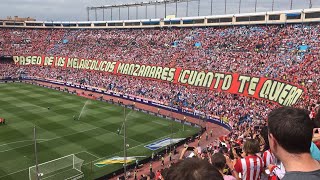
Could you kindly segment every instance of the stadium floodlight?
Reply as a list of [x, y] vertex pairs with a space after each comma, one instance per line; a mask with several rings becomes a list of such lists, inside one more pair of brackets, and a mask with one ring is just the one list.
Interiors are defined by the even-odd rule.
[[38, 171], [37, 173], [36, 166], [29, 167], [29, 180], [36, 180], [40, 179], [42, 180], [47, 179], [45, 180], [56, 179], [78, 179], [84, 177], [84, 175], [82, 171], [81, 172], [81, 167], [84, 161], [73, 154], [72, 154], [56, 159], [40, 164], [38, 164]]

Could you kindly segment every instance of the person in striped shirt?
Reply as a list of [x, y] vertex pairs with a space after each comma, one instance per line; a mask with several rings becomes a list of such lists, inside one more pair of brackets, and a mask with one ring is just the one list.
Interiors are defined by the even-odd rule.
[[266, 150], [263, 154], [263, 160], [265, 168], [266, 168], [270, 171], [268, 175], [268, 180], [277, 180], [277, 176], [273, 173], [273, 169], [278, 166], [275, 165], [277, 164], [277, 160], [275, 156], [271, 151], [269, 148], [268, 150]]
[[[241, 179], [246, 180], [260, 180], [261, 176], [262, 171], [263, 173], [264, 164], [262, 158], [257, 155], [258, 152], [259, 154], [259, 142], [255, 139], [247, 139], [243, 147], [243, 158], [239, 159], [236, 160], [234, 167], [235, 171], [241, 174]], [[236, 153], [234, 153], [234, 156], [237, 157]]]

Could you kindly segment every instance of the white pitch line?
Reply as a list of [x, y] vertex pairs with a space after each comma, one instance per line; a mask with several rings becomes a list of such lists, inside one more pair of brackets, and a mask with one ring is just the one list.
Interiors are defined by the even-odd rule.
[[[0, 176], [0, 179], [4, 177], [9, 176], [13, 174], [14, 174], [30, 169], [28, 168], [24, 168], [26, 169], [21, 169], [21, 170], [10, 173], [3, 176]], [[81, 151], [77, 153], [75, 153], [73, 154], [78, 154], [84, 152], [85, 152], [92, 155], [93, 156], [97, 158], [98, 158], [98, 157], [92, 154], [87, 151]]]
[[[110, 106], [104, 106], [100, 108], [110, 111], [114, 111], [119, 110], [117, 108]], [[122, 111], [122, 110], [121, 109], [121, 111]]]
[[[73, 170], [73, 169], [68, 169], [68, 170], [65, 170], [58, 173], [53, 174], [44, 178], [41, 178], [43, 180], [53, 177], [59, 174], [63, 174], [63, 173]], [[59, 169], [60, 170], [60, 169]], [[78, 170], [77, 171], [78, 171]], [[82, 172], [81, 172], [82, 173]], [[40, 178], [39, 179], [40, 179]]]
[[[149, 143], [156, 141], [160, 139], [162, 139], [171, 135], [167, 135], [162, 137], [161, 137], [147, 142], [142, 144], [139, 144], [139, 145], [128, 148], [127, 150], [135, 148]], [[98, 158], [96, 160], [83, 164], [84, 165], [90, 164], [90, 163], [99, 161], [99, 160], [114, 156], [115, 155], [124, 151], [120, 151], [118, 152], [104, 157]], [[3, 176], [0, 176], [0, 178], [1, 178], [15, 174], [29, 169], [30, 168], [25, 168], [27, 169], [22, 169], [18, 171], [7, 174]], [[82, 152], [86, 152], [89, 153], [86, 151], [82, 151], [74, 154], [78, 154]], [[175, 132], [174, 134], [176, 134]]]
[[[144, 143], [140, 142], [130, 138], [127, 139], [130, 139], [139, 143], [142, 143], [138, 145], [128, 148], [127, 150], [142, 146], [143, 145], [150, 143], [157, 140], [162, 139], [169, 136], [171, 135], [167, 135]], [[96, 127], [88, 130], [82, 131], [81, 131], [67, 135], [54, 138], [45, 140], [42, 142], [45, 142], [61, 138], [72, 135], [80, 133], [85, 132], [96, 129], [100, 128], [101, 127]], [[113, 156], [124, 151], [120, 151], [111, 155], [105, 157], [99, 158], [99, 157], [92, 154], [87, 151], [82, 151], [80, 152], [85, 152], [97, 158], [97, 159], [93, 161], [97, 161], [101, 159]], [[8, 176], [26, 170], [30, 169], [29, 168], [25, 168], [27, 169], [24, 169], [14, 172], [11, 173], [3, 176], [0, 176], [0, 178]], [[10, 151], [19, 148], [25, 147], [30, 145], [32, 144], [29, 144], [27, 145], [15, 148], [10, 149], [5, 151], [0, 151], [0, 153]], [[105, 129], [102, 129], [109, 132], [110, 133], [117, 134]], [[92, 162], [87, 162], [89, 163], [85, 163], [84, 165], [89, 164]], [[84, 123], [86, 122], [81, 122]], [[85, 123], [88, 124], [90, 123]], [[177, 133], [172, 133], [175, 134]], [[123, 137], [122, 134], [121, 136]], [[37, 106], [36, 104], [35, 106]], [[44, 108], [43, 106], [42, 108]], [[77, 152], [76, 154], [78, 154]]]
[[[89, 131], [94, 130], [99, 128], [101, 127], [94, 127], [96, 128], [92, 128], [84, 131], [81, 131], [69, 134], [64, 136], [60, 136], [55, 138], [45, 140], [39, 143], [47, 142], [53, 140], [59, 139], [65, 137], [73, 135], [80, 133]], [[9, 151], [20, 148], [25, 147], [33, 144], [29, 144], [27, 145], [26, 145], [14, 148], [9, 149], [4, 151], [0, 151], [0, 153]]]
[[20, 172], [30, 169], [28, 168], [24, 169], [8, 174], [4, 175], [5, 176], [0, 176], [0, 179], [4, 177], [9, 176]]
[[163, 126], [167, 126], [169, 124], [163, 124], [159, 122], [155, 121], [150, 121], [153, 123], [158, 124]]
[[[8, 145], [17, 143], [24, 142], [35, 141], [33, 140], [20, 140], [22, 141], [17, 141], [9, 143], [3, 144], [0, 145], [0, 147]], [[49, 139], [37, 139], [37, 141], [46, 141]]]
[[35, 141], [33, 140], [20, 140], [22, 141], [17, 141], [9, 143], [3, 144], [0, 145], [0, 147], [8, 145], [17, 143], [24, 142]]
[[[101, 128], [103, 130], [109, 132], [109, 133], [114, 134], [118, 136], [124, 137], [124, 136], [111, 131]], [[136, 140], [126, 137], [128, 139], [136, 142], [140, 144], [143, 143]]]
[[[58, 139], [69, 136], [74, 135], [76, 134], [85, 132], [97, 129], [99, 129], [99, 128], [109, 133], [117, 135], [123, 137], [122, 135], [118, 135], [117, 133], [104, 129], [100, 127], [94, 127], [96, 128], [92, 128], [87, 130], [77, 132], [63, 136], [61, 136], [54, 138], [45, 140], [41, 139], [43, 141], [38, 143], [48, 142], [49, 141]], [[9, 151], [20, 148], [29, 146], [29, 145], [33, 145], [31, 144], [27, 144], [27, 145], [21, 146], [14, 148], [9, 149], [2, 151], [0, 151], [0, 153]], [[141, 142], [135, 140], [127, 137], [127, 139], [129, 139], [136, 142], [140, 144]], [[82, 122], [82, 123], [89, 124], [89, 123]]]
[[82, 151], [85, 152], [99, 159], [100, 157], [87, 151]]
[[[172, 135], [167, 135], [147, 142], [140, 144], [139, 145], [128, 148], [127, 149], [127, 150], [142, 146], [146, 144], [148, 144], [158, 140], [163, 139]], [[123, 152], [123, 150], [118, 152], [117, 152], [113, 154], [103, 157], [100, 158], [93, 161], [95, 162], [99, 161], [99, 160], [108, 158], [118, 154], [119, 153]], [[89, 163], [85, 163], [84, 165], [89, 164], [92, 162], [87, 162]], [[172, 133], [175, 134], [177, 133]]]
[[[116, 135], [119, 136], [124, 137], [124, 136], [111, 131], [101, 128], [103, 130]], [[129, 139], [136, 142], [140, 144], [141, 143], [143, 143], [138, 141], [127, 137], [127, 139]], [[84, 122], [80, 121], [85, 124], [91, 125], [91, 124]], [[131, 111], [126, 115], [128, 116], [129, 115]]]

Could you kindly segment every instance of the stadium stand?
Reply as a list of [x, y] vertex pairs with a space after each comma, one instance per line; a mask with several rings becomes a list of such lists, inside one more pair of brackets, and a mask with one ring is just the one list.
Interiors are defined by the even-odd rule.
[[[262, 26], [240, 26], [221, 28], [191, 28], [153, 29], [97, 30], [41, 29], [1, 29], [0, 54], [22, 55], [35, 54], [59, 56], [79, 57], [91, 59], [104, 59], [110, 61], [117, 61], [179, 67], [220, 72], [235, 72], [260, 77], [276, 78], [287, 82], [296, 83], [305, 87], [308, 92], [304, 99], [298, 102], [297, 106], [310, 106], [319, 101], [319, 63], [317, 55], [319, 51], [319, 23], [307, 25], [298, 24]], [[169, 103], [170, 99], [174, 99], [174, 105], [181, 106], [219, 116], [224, 116], [236, 123], [240, 118], [249, 117], [259, 119], [265, 119], [269, 111], [276, 106], [275, 104], [239, 96], [176, 85], [168, 83], [151, 81], [130, 77], [110, 75], [106, 76], [98, 72], [59, 68], [43, 67], [18, 67], [8, 64], [3, 64], [1, 77], [23, 72], [31, 77], [40, 77], [60, 80], [98, 87], [102, 87], [113, 91], [140, 96]], [[196, 47], [195, 43], [200, 43], [202, 47]]]
[[[260, 77], [276, 78], [286, 82], [298, 84], [306, 88], [306, 93], [294, 106], [310, 110], [310, 118], [315, 118], [319, 108], [320, 79], [320, 62], [319, 58], [320, 38], [320, 24], [316, 23], [306, 24], [256, 25], [247, 26], [178, 28], [156, 29], [114, 29], [100, 30], [78, 29], [34, 29], [4, 28], [0, 29], [0, 54], [21, 55], [28, 55], [32, 54], [77, 57], [134, 63], [148, 64], [210, 71], [248, 74], [253, 76]], [[247, 137], [259, 140], [260, 152], [268, 150], [267, 138], [263, 133], [268, 113], [281, 105], [263, 100], [231, 94], [175, 84], [125, 76], [121, 76], [86, 70], [53, 67], [31, 66], [18, 66], [12, 63], [0, 63], [0, 77], [19, 77], [24, 76], [58, 80], [97, 87], [101, 87], [110, 91], [138, 96], [163, 102], [173, 106], [188, 108], [225, 119], [234, 128], [229, 134], [216, 140], [212, 140], [201, 148], [206, 149], [195, 153], [202, 159], [210, 157], [212, 153], [220, 151], [222, 153], [229, 154], [232, 159], [236, 156], [242, 157], [239, 147]], [[158, 168], [152, 167], [155, 172], [161, 168], [165, 178], [166, 170], [162, 167]], [[235, 169], [229, 168], [229, 175]]]

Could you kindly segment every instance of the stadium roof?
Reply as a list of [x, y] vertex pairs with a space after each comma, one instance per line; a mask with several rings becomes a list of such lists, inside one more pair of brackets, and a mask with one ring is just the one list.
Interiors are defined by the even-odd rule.
[[121, 4], [111, 5], [95, 6], [87, 7], [92, 10], [95, 9], [105, 9], [114, 8], [131, 7], [141, 6], [154, 5], [158, 5], [172, 3], [186, 2], [195, 1], [199, 1], [197, 0], [158, 0], [154, 1], [149, 1], [137, 3], [131, 3]]

